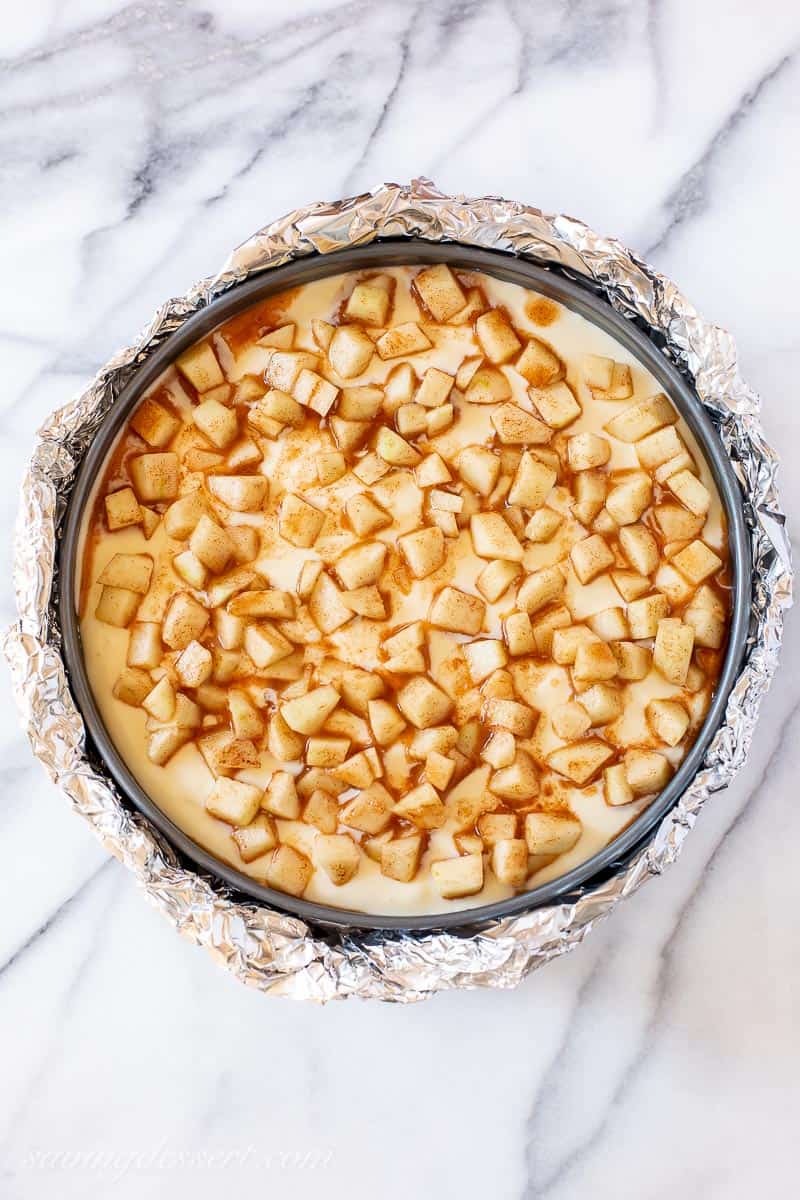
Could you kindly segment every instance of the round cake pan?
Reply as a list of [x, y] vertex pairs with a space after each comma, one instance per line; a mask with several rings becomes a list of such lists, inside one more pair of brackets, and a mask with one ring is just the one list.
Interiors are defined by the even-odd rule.
[[[193, 315], [147, 359], [110, 409], [80, 467], [66, 516], [59, 558], [60, 581], [59, 608], [65, 660], [73, 695], [85, 721], [88, 738], [124, 796], [159, 830], [174, 850], [201, 870], [243, 895], [322, 926], [339, 929], [426, 930], [440, 929], [474, 931], [480, 923], [578, 897], [586, 884], [595, 886], [624, 866], [644, 846], [702, 766], [707, 749], [724, 716], [727, 700], [740, 668], [746, 643], [751, 593], [750, 554], [739, 484], [718, 434], [690, 384], [664, 354], [644, 326], [617, 313], [599, 291], [569, 277], [559, 268], [545, 267], [509, 254], [462, 245], [401, 238], [309, 256], [259, 274], [234, 287]], [[320, 278], [343, 272], [435, 262], [466, 270], [476, 270], [534, 290], [576, 312], [611, 335], [650, 371], [695, 435], [714, 477], [725, 513], [732, 573], [731, 625], [724, 663], [709, 710], [694, 743], [667, 787], [604, 849], [562, 876], [490, 905], [426, 915], [376, 915], [328, 906], [272, 890], [213, 856], [190, 838], [154, 804], [123, 761], [103, 723], [86, 675], [76, 606], [79, 538], [84, 509], [112, 444], [141, 396], [180, 352], [243, 309], [261, 299]]]

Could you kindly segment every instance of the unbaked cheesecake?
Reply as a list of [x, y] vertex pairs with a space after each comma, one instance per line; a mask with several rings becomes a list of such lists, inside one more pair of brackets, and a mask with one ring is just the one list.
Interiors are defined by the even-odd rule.
[[518, 285], [437, 265], [329, 277], [255, 304], [182, 354], [140, 401], [97, 482], [82, 531], [80, 621], [86, 670], [106, 727], [127, 765], [156, 805], [197, 843], [262, 884], [319, 902], [369, 913], [420, 914], [490, 903], [564, 874], [612, 841], [667, 784], [702, 724], [721, 666], [729, 620], [729, 567], [722, 507], [710, 472], [693, 436], [647, 370], [610, 336], [574, 312]]

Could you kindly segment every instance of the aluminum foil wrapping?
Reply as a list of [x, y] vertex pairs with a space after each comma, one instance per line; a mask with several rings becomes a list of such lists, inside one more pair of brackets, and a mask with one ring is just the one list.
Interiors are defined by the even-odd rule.
[[[575, 947], [619, 902], [675, 860], [707, 797], [727, 786], [745, 761], [761, 703], [777, 665], [785, 610], [791, 604], [792, 576], [788, 538], [776, 488], [777, 458], [762, 436], [758, 398], [740, 377], [731, 335], [702, 319], [676, 287], [616, 241], [601, 238], [579, 221], [494, 197], [473, 199], [445, 196], [424, 178], [407, 186], [387, 185], [349, 200], [309, 205], [262, 229], [232, 253], [220, 272], [160, 308], [135, 342], [115, 355], [82, 394], [53, 414], [42, 428], [24, 480], [16, 541], [14, 571], [19, 619], [3, 636], [21, 716], [35, 754], [107, 848], [132, 871], [148, 897], [185, 936], [202, 946], [243, 981], [267, 992], [320, 1001], [356, 996], [410, 1002], [450, 988], [515, 986], [528, 972]], [[58, 586], [56, 551], [60, 526], [77, 468], [100, 422], [136, 369], [189, 316], [241, 280], [298, 257], [402, 235], [494, 248], [561, 268], [598, 286], [618, 312], [639, 318], [665, 341], [664, 351], [690, 379], [718, 429], [742, 485], [752, 550], [754, 594], [746, 660], [729, 699], [725, 721], [709, 748], [703, 768], [646, 846], [621, 873], [597, 886], [584, 888], [575, 900], [494, 922], [471, 934], [324, 933], [280, 912], [236, 899], [218, 883], [183, 865], [155, 830], [123, 801], [111, 779], [87, 752], [84, 725], [67, 685], [54, 602]]]

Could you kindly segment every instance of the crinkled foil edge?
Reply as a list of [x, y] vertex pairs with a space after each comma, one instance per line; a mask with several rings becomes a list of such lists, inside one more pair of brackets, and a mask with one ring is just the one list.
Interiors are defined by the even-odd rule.
[[[777, 458], [762, 436], [758, 397], [740, 377], [733, 338], [701, 317], [674, 285], [615, 240], [602, 238], [573, 217], [554, 215], [496, 197], [473, 199], [443, 195], [425, 178], [404, 186], [389, 183], [352, 199], [306, 206], [265, 227], [233, 252], [219, 273], [162, 306], [133, 344], [117, 353], [84, 392], [53, 414], [41, 429], [23, 484], [15, 547], [14, 574], [19, 618], [3, 637], [22, 721], [37, 758], [109, 851], [133, 872], [146, 894], [183, 935], [206, 949], [239, 979], [266, 992], [322, 1002], [353, 996], [410, 1003], [447, 988], [514, 987], [532, 970], [575, 947], [623, 899], [675, 860], [707, 797], [727, 786], [745, 761], [761, 703], [777, 666], [785, 610], [791, 605], [792, 577], [789, 543], [776, 487]], [[752, 551], [754, 594], [746, 660], [732, 692], [724, 721], [706, 755], [704, 766], [648, 844], [624, 870], [574, 900], [491, 923], [475, 934], [324, 934], [297, 919], [233, 897], [221, 885], [185, 867], [152, 827], [123, 802], [113, 782], [87, 755], [84, 725], [67, 686], [54, 601], [58, 585], [56, 554], [60, 527], [79, 463], [103, 417], [140, 364], [193, 313], [243, 279], [296, 258], [403, 235], [497, 249], [563, 269], [600, 287], [617, 311], [642, 321], [665, 338], [665, 352], [691, 379], [720, 434], [742, 486]]]

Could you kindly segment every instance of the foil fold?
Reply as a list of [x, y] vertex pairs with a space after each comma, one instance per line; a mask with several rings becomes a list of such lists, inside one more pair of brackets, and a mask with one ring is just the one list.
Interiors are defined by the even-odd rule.
[[[515, 987], [529, 972], [573, 948], [626, 897], [674, 862], [707, 797], [728, 786], [746, 759], [762, 699], [777, 668], [785, 611], [791, 604], [793, 580], [789, 542], [776, 485], [777, 457], [762, 435], [758, 397], [740, 377], [734, 341], [726, 331], [705, 321], [673, 284], [615, 240], [600, 237], [579, 221], [491, 196], [475, 199], [447, 196], [424, 178], [407, 185], [386, 184], [349, 200], [308, 205], [263, 228], [232, 252], [220, 272], [163, 305], [132, 345], [118, 352], [80, 395], [52, 415], [42, 427], [23, 482], [14, 553], [14, 577], [19, 620], [2, 636], [21, 719], [37, 757], [77, 812], [87, 820], [104, 846], [132, 872], [148, 898], [184, 936], [204, 948], [239, 979], [265, 992], [321, 1002], [353, 996], [401, 1002], [416, 1001], [448, 988]], [[183, 865], [158, 832], [128, 806], [87, 743], [83, 722], [70, 693], [62, 658], [55, 602], [59, 582], [57, 555], [60, 526], [80, 462], [105, 414], [141, 363], [192, 314], [244, 279], [305, 255], [325, 254], [380, 238], [407, 236], [497, 249], [559, 268], [593, 286], [622, 314], [643, 323], [694, 387], [719, 432], [743, 489], [753, 564], [753, 599], [746, 655], [720, 727], [696, 777], [643, 850], [615, 876], [583, 888], [573, 900], [457, 932], [356, 934], [316, 930], [297, 918], [233, 896], [223, 885]]]

